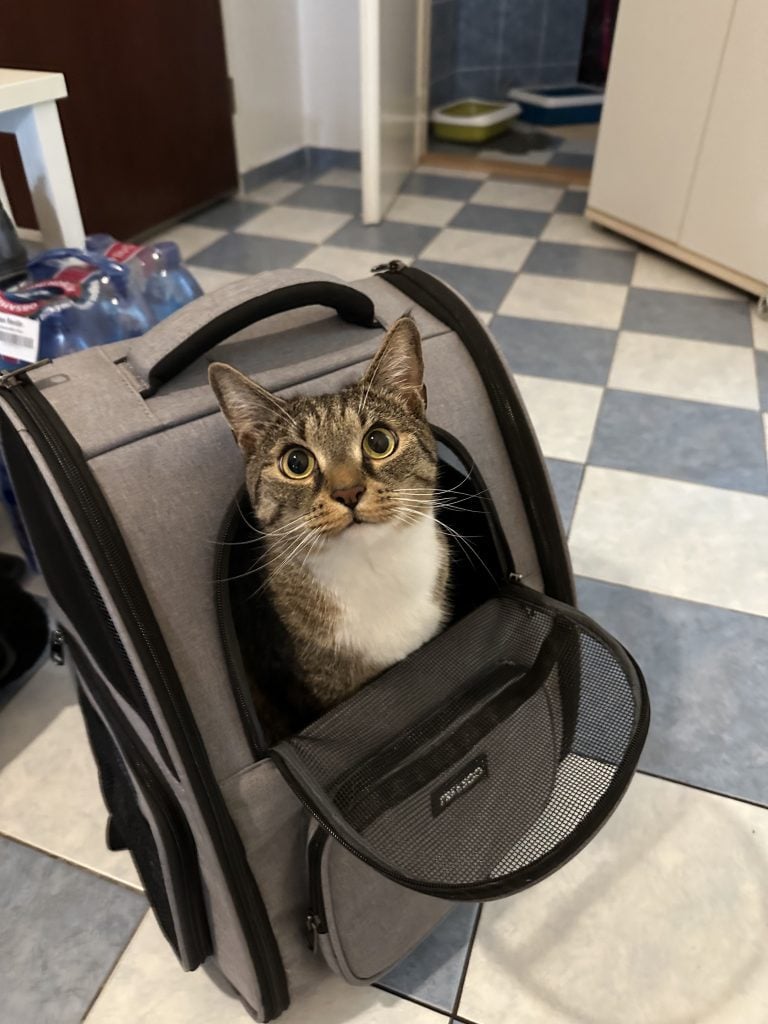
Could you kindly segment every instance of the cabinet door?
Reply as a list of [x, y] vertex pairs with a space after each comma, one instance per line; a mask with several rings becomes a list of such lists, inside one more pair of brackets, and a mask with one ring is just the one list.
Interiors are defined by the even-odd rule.
[[696, 168], [680, 241], [683, 246], [762, 282], [768, 281], [768, 3], [764, 0], [737, 0], [700, 155]]
[[735, 0], [621, 0], [589, 197], [590, 207], [673, 241], [680, 235], [685, 207]]

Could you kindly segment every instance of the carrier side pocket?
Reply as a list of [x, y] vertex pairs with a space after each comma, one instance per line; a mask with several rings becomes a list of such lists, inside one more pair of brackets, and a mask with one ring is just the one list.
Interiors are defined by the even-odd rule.
[[113, 849], [125, 847], [129, 850], [161, 929], [185, 970], [195, 970], [212, 951], [196, 849], [187, 821], [169, 784], [136, 736], [131, 733], [103, 682], [99, 679], [85, 657], [75, 653], [74, 645], [70, 644], [68, 650], [74, 664], [78, 695], [90, 743], [98, 769], [101, 792], [110, 815], [107, 830], [108, 845]]
[[352, 984], [369, 984], [377, 980], [417, 946], [450, 910], [451, 903], [415, 892], [393, 882], [365, 864], [332, 839], [314, 822], [309, 831], [307, 847], [310, 905], [306, 923], [309, 947], [321, 952], [331, 969]]

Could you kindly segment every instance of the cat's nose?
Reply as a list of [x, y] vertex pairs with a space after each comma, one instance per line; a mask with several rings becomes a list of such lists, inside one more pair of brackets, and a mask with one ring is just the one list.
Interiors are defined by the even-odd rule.
[[331, 492], [331, 498], [349, 508], [355, 508], [366, 489], [364, 485], [360, 484], [349, 487], [337, 489]]

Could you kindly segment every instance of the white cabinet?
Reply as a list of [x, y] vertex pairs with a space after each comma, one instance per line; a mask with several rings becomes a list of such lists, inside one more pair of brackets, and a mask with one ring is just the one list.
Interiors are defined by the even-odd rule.
[[758, 294], [768, 282], [768, 0], [622, 0], [617, 26], [586, 216]]
[[697, 163], [680, 237], [683, 246], [763, 282], [768, 279], [768, 0], [737, 0], [699, 158]]

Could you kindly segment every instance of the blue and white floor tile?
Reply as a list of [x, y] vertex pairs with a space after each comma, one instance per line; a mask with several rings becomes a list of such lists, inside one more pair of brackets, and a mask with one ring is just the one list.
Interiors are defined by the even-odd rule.
[[[349, 280], [368, 276], [372, 266], [398, 256], [442, 277], [467, 298], [491, 328], [522, 392], [543, 448], [570, 541], [581, 606], [631, 648], [647, 675], [654, 711], [648, 743], [626, 800], [593, 843], [562, 870], [530, 890], [484, 908], [476, 926], [476, 908], [463, 906], [374, 989], [354, 989], [331, 977], [281, 1018], [290, 1021], [433, 1024], [454, 1018], [484, 1024], [764, 1024], [768, 1017], [765, 889], [768, 869], [768, 327], [743, 293], [589, 224], [583, 217], [586, 190], [491, 178], [486, 173], [426, 168], [412, 173], [381, 226], [361, 226], [359, 172], [341, 164], [316, 175], [295, 173], [259, 184], [170, 231], [206, 292], [261, 269], [290, 265], [309, 267]], [[4, 922], [24, 903], [23, 928], [12, 930], [20, 950], [35, 949], [48, 974], [22, 964], [0, 929], [0, 1022], [99, 1023], [245, 1021], [248, 1015], [201, 972], [182, 973], [146, 908], [130, 858], [103, 849], [104, 813], [71, 685], [58, 670], [46, 668], [0, 711], [0, 910]], [[57, 968], [62, 935], [73, 952]]]

